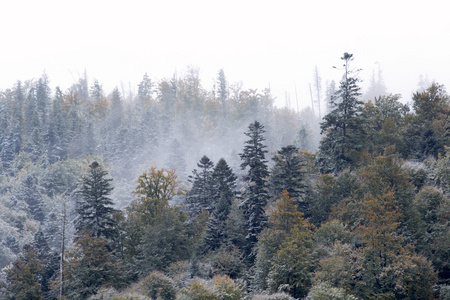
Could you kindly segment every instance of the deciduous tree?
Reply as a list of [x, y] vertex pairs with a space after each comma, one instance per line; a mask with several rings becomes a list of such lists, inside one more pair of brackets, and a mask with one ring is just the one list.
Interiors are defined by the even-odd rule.
[[178, 186], [177, 177], [175, 171], [171, 170], [159, 169], [152, 167], [138, 178], [138, 185], [134, 191], [135, 199], [127, 209], [127, 239], [125, 243], [125, 253], [126, 259], [129, 264], [132, 277], [139, 277], [144, 275], [153, 270], [160, 270], [175, 261], [188, 258], [190, 254], [190, 243], [186, 223], [186, 217], [180, 207], [172, 206], [169, 203], [173, 196], [181, 194], [182, 190]]
[[41, 291], [41, 286], [39, 281], [42, 270], [42, 266], [39, 262], [36, 254], [32, 246], [26, 245], [23, 250], [23, 257], [17, 259], [12, 266], [7, 272], [7, 279], [9, 284], [7, 291], [10, 293], [11, 299], [22, 299], [39, 300], [44, 299], [43, 295]]

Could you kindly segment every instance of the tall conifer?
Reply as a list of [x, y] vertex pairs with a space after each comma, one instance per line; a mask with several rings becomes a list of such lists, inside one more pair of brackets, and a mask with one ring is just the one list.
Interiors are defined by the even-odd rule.
[[116, 223], [113, 218], [113, 214], [115, 210], [113, 207], [113, 202], [109, 197], [113, 188], [111, 184], [112, 179], [107, 177], [107, 173], [98, 162], [93, 162], [89, 167], [88, 173], [82, 178], [80, 187], [78, 193], [79, 198], [76, 210], [78, 216], [75, 221], [75, 225], [78, 232], [89, 231], [93, 236], [98, 237], [110, 238], [114, 236]]
[[357, 152], [362, 149], [362, 139], [363, 135], [362, 128], [362, 119], [360, 116], [363, 106], [363, 102], [359, 99], [360, 94], [359, 80], [354, 74], [359, 70], [354, 70], [350, 68], [350, 64], [353, 59], [353, 55], [345, 52], [341, 59], [344, 61], [344, 74], [338, 90], [331, 96], [330, 103], [331, 111], [324, 117], [324, 121], [321, 124], [321, 134], [325, 133], [326, 137], [322, 140], [319, 148], [318, 161], [323, 173], [338, 173], [355, 162]]
[[247, 184], [243, 196], [243, 201], [241, 206], [244, 210], [244, 214], [246, 219], [246, 227], [247, 231], [246, 242], [247, 240], [246, 250], [249, 255], [251, 260], [255, 255], [251, 253], [253, 247], [257, 241], [257, 236], [266, 225], [267, 221], [264, 210], [269, 197], [266, 180], [269, 174], [267, 163], [265, 156], [267, 152], [264, 142], [266, 138], [262, 135], [265, 133], [264, 126], [257, 121], [249, 125], [248, 131], [244, 134], [250, 138], [245, 142], [243, 152], [239, 154], [242, 161], [241, 167], [243, 170], [248, 169], [247, 173], [243, 179]]

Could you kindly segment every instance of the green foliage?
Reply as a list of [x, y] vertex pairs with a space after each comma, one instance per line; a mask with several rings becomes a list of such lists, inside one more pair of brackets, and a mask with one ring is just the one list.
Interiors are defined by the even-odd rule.
[[10, 283], [7, 289], [12, 299], [22, 299], [39, 300], [44, 299], [43, 295], [41, 291], [41, 286], [39, 280], [42, 270], [42, 266], [39, 262], [33, 248], [30, 246], [25, 246], [24, 251], [23, 258], [17, 259], [12, 266], [7, 272], [7, 281]]
[[214, 164], [205, 154], [196, 165], [200, 168], [200, 172], [195, 169], [193, 171], [193, 175], [189, 176], [189, 180], [192, 184], [191, 190], [187, 193], [186, 198], [187, 209], [193, 217], [198, 214], [202, 209], [206, 209], [210, 211], [214, 208], [213, 187], [213, 180], [212, 176]]
[[236, 193], [234, 190], [236, 187], [236, 182], [237, 178], [231, 169], [223, 158], [221, 158], [216, 165], [212, 174], [212, 199], [214, 203], [213, 209], [207, 225], [208, 227], [206, 231], [205, 241], [209, 248], [214, 250], [219, 247], [226, 239], [225, 231], [226, 221], [228, 218], [232, 204], [233, 199]]
[[428, 156], [433, 156], [436, 158], [445, 153], [445, 147], [450, 143], [448, 132], [450, 128], [448, 117], [450, 110], [450, 99], [445, 90], [444, 86], [434, 83], [423, 92], [416, 92], [413, 96], [413, 107], [416, 113], [410, 119], [410, 121], [407, 125], [408, 134], [406, 138], [413, 152], [414, 157], [425, 158]]
[[353, 249], [347, 244], [341, 244], [340, 242], [336, 242], [331, 248], [327, 256], [320, 259], [319, 265], [314, 275], [313, 281], [316, 285], [325, 282], [329, 283], [333, 286], [342, 288], [349, 291], [353, 289], [355, 285], [360, 279], [360, 273], [361, 271], [358, 267], [357, 262], [359, 261], [360, 257], [359, 253]]
[[179, 185], [175, 171], [162, 169], [158, 170], [154, 167], [151, 167], [150, 169], [139, 176], [136, 188], [133, 193], [136, 197], [136, 198], [127, 209], [128, 213], [132, 216], [138, 217], [139, 221], [143, 224], [151, 224], [163, 211], [169, 207], [169, 201], [176, 195], [182, 194], [181, 188], [177, 187]]
[[359, 99], [360, 93], [359, 81], [357, 77], [352, 76], [353, 71], [350, 68], [350, 63], [353, 59], [353, 54], [344, 53], [344, 57], [340, 58], [344, 61], [344, 74], [340, 84], [339, 90], [331, 97], [331, 102], [332, 110], [324, 117], [324, 121], [321, 124], [321, 133], [326, 133], [325, 137], [320, 144], [318, 156], [318, 162], [323, 173], [333, 173], [338, 174], [346, 168], [351, 166], [357, 161], [358, 151], [362, 150], [364, 146], [362, 138], [364, 137], [361, 114], [363, 102]]
[[424, 255], [431, 260], [442, 281], [447, 283], [450, 279], [450, 264], [448, 258], [450, 255], [450, 248], [445, 246], [450, 242], [450, 222], [448, 213], [450, 210], [450, 199], [444, 196], [441, 191], [431, 187], [425, 187], [417, 193], [414, 201], [417, 208], [423, 221], [426, 225], [417, 243], [417, 249]]
[[244, 249], [245, 243], [246, 232], [245, 227], [245, 219], [243, 210], [239, 206], [237, 199], [231, 203], [230, 212], [225, 222], [224, 228], [225, 244], [228, 243], [236, 246], [241, 249]]
[[[412, 109], [401, 103], [398, 95], [380, 96], [363, 105], [359, 96], [359, 81], [349, 66], [354, 57], [344, 53], [344, 76], [337, 91], [331, 83], [328, 89], [329, 111], [321, 127], [324, 136], [317, 154], [298, 151], [292, 144], [297, 135], [296, 145], [312, 152], [319, 139], [317, 120], [309, 110], [298, 113], [286, 108], [275, 108], [270, 91], [243, 90], [240, 84], [228, 85], [223, 72], [219, 73], [216, 91], [206, 91], [201, 85], [197, 70], [191, 68], [185, 76], [160, 81], [156, 86], [145, 74], [135, 98], [121, 94], [117, 88], [107, 96], [100, 83], [95, 80], [89, 96], [87, 75], [67, 90], [57, 89], [52, 97], [46, 76], [25, 83], [20, 82], [0, 93], [0, 268], [10, 265], [1, 275], [0, 298], [51, 298], [59, 293], [60, 278], [56, 278], [61, 256], [49, 249], [65, 252], [63, 245], [69, 247], [63, 270], [63, 293], [67, 299], [138, 299], [165, 298], [157, 293], [169, 289], [172, 300], [177, 289], [179, 299], [290, 299], [294, 296], [315, 299], [430, 299], [434, 296], [448, 297], [450, 232], [449, 227], [450, 166], [449, 159], [449, 98], [443, 86], [434, 83], [413, 95]], [[184, 214], [180, 187], [186, 180], [185, 167], [195, 163], [192, 158], [203, 152], [215, 154], [223, 153], [233, 168], [242, 167], [236, 176], [223, 158], [214, 166], [206, 156], [201, 159], [190, 196], [201, 204], [191, 218]], [[117, 187], [113, 192], [108, 174], [99, 175], [97, 182], [104, 184], [95, 200], [87, 200], [94, 192], [74, 194], [78, 179], [82, 178], [79, 191], [92, 175], [93, 163], [89, 168], [85, 162], [93, 154], [108, 162]], [[182, 182], [178, 182], [175, 172], [152, 168], [139, 177], [132, 197], [135, 174], [149, 159], [177, 169]], [[72, 209], [74, 200], [78, 200], [77, 236], [73, 242]], [[151, 282], [146, 288], [153, 291], [151, 297], [143, 295], [140, 283], [121, 289], [131, 281], [140, 280]], [[242, 136], [235, 134], [256, 118], [264, 121], [266, 127], [255, 121]], [[264, 294], [247, 295], [243, 279], [252, 284], [251, 289]], [[274, 152], [273, 168], [268, 172], [267, 151]], [[117, 207], [129, 205], [124, 212], [113, 210], [111, 198], [118, 200]], [[268, 201], [280, 197], [283, 190], [288, 191], [277, 204]], [[240, 155], [235, 147], [242, 142], [246, 143]], [[66, 243], [62, 244], [61, 235], [64, 231]], [[239, 199], [236, 188], [244, 192]], [[27, 244], [34, 244], [32, 252]]]
[[40, 185], [42, 186], [42, 191], [47, 196], [51, 197], [65, 193], [69, 194], [76, 189], [80, 178], [83, 176], [83, 166], [80, 161], [68, 159], [68, 160], [59, 161], [53, 164], [47, 166], [41, 173]]
[[188, 300], [219, 300], [218, 296], [216, 295], [215, 294], [213, 290], [208, 287], [199, 280], [196, 280], [190, 284], [189, 289], [183, 290], [181, 290], [181, 293], [186, 296], [184, 299]]
[[399, 219], [400, 225], [399, 229], [404, 239], [408, 242], [412, 243], [421, 230], [423, 223], [420, 218], [416, 208], [413, 204], [414, 196], [414, 187], [411, 182], [411, 179], [407, 171], [402, 168], [402, 164], [393, 146], [386, 149], [384, 154], [373, 158], [363, 167], [359, 169], [360, 178], [364, 183], [369, 193], [375, 197], [383, 196], [387, 193], [392, 193], [392, 205], [398, 207]]
[[239, 300], [244, 298], [244, 292], [241, 286], [225, 275], [216, 275], [211, 281], [205, 282], [207, 281], [196, 280], [191, 283], [188, 288], [180, 290], [181, 295], [180, 299], [199, 300]]
[[325, 247], [331, 247], [338, 242], [344, 244], [350, 244], [354, 241], [355, 237], [354, 233], [353, 233], [345, 226], [339, 221], [335, 219], [332, 219], [323, 224], [315, 231], [314, 236], [316, 243]]
[[75, 225], [78, 232], [88, 231], [95, 236], [98, 237], [112, 238], [116, 233], [116, 223], [112, 216], [115, 211], [113, 207], [114, 202], [108, 197], [113, 189], [111, 184], [112, 178], [107, 178], [107, 173], [99, 163], [93, 162], [89, 167], [88, 173], [84, 176], [82, 178], [79, 190], [77, 193], [79, 197], [76, 210], [78, 216], [75, 221]]
[[108, 241], [102, 237], [97, 237], [88, 232], [84, 233], [79, 233], [75, 240], [75, 248], [67, 254], [67, 260], [64, 271], [66, 283], [65, 288], [65, 295], [71, 299], [83, 299], [96, 293], [101, 286], [108, 285], [118, 288], [122, 287], [125, 283], [120, 264], [115, 258], [112, 253], [108, 248]]
[[295, 297], [301, 297], [306, 295], [311, 283], [311, 275], [314, 269], [315, 261], [313, 253], [312, 226], [303, 218], [303, 214], [297, 211], [297, 207], [288, 195], [286, 191], [284, 191], [280, 200], [276, 203], [275, 207], [270, 213], [268, 228], [264, 229], [260, 236], [257, 246], [258, 251], [255, 266], [255, 284], [257, 288], [262, 289], [269, 288], [271, 292], [287, 292]]
[[211, 265], [213, 269], [213, 274], [218, 275], [226, 275], [233, 279], [239, 278], [242, 274], [243, 268], [244, 267], [243, 254], [236, 246], [233, 247], [229, 245], [223, 245], [211, 255]]
[[384, 149], [389, 146], [395, 146], [402, 153], [406, 153], [410, 149], [405, 149], [404, 140], [404, 124], [406, 115], [409, 111], [409, 107], [399, 101], [401, 95], [390, 95], [384, 96], [375, 97], [373, 101], [366, 103], [362, 111], [362, 116], [365, 120], [366, 144], [369, 153], [379, 154], [383, 153]]
[[278, 150], [276, 155], [272, 159], [275, 163], [275, 164], [271, 171], [269, 179], [269, 183], [271, 194], [276, 197], [280, 195], [283, 190], [287, 191], [291, 197], [296, 199], [305, 194], [306, 186], [304, 180], [306, 163], [304, 157], [300, 156], [299, 149], [293, 145], [289, 145]]
[[225, 275], [217, 275], [213, 278], [213, 282], [215, 286], [218, 296], [219, 294], [219, 299], [224, 300], [238, 300], [242, 299], [243, 294], [238, 285], [229, 277]]
[[141, 281], [142, 288], [144, 289], [144, 293], [150, 297], [151, 299], [172, 300], [176, 299], [176, 290], [174, 282], [170, 278], [163, 274], [157, 271], [153, 271]]
[[445, 147], [446, 151], [444, 155], [439, 156], [438, 159], [431, 158], [431, 159], [425, 161], [425, 163], [428, 167], [432, 183], [443, 190], [444, 194], [448, 197], [450, 197], [450, 147]]
[[[359, 205], [352, 200], [362, 197], [360, 190], [361, 183], [354, 173], [344, 171], [336, 177], [336, 176], [329, 174], [324, 174], [319, 176], [311, 193], [308, 197], [310, 212], [309, 212], [311, 223], [318, 225], [326, 221], [331, 213], [334, 211], [334, 214], [344, 214], [340, 217], [347, 224], [357, 217], [355, 215], [359, 214], [355, 208]], [[343, 206], [344, 212], [341, 210], [340, 206]]]
[[317, 285], [313, 286], [305, 299], [308, 300], [357, 300], [358, 298], [352, 295], [346, 293], [344, 289], [340, 288], [332, 287], [330, 284], [326, 283], [320, 283]]
[[257, 294], [255, 295], [250, 299], [255, 300], [291, 300], [295, 299], [293, 298], [289, 295], [285, 293], [274, 293], [269, 295], [265, 294]]
[[257, 121], [249, 125], [248, 130], [245, 134], [249, 138], [245, 143], [243, 151], [240, 155], [242, 162], [241, 167], [244, 171], [248, 166], [247, 174], [243, 178], [247, 185], [243, 195], [243, 201], [241, 206], [244, 210], [244, 215], [246, 219], [246, 227], [247, 231], [246, 242], [246, 250], [250, 259], [255, 258], [251, 252], [253, 247], [256, 243], [258, 234], [262, 231], [265, 226], [267, 221], [264, 212], [265, 207], [267, 203], [269, 195], [268, 195], [266, 179], [269, 174], [268, 170], [267, 161], [264, 157], [268, 150], [264, 150], [267, 146], [263, 143], [265, 139], [263, 135], [265, 131], [264, 126]]
[[178, 188], [177, 177], [174, 171], [158, 170], [152, 167], [148, 172], [144, 172], [138, 179], [138, 184], [134, 192], [136, 198], [127, 209], [127, 224], [126, 233], [127, 239], [125, 243], [125, 255], [131, 269], [132, 273], [141, 276], [148, 274], [151, 270], [160, 270], [167, 266], [172, 262], [189, 257], [191, 244], [186, 225], [186, 217], [179, 207], [174, 207], [169, 205], [169, 201], [175, 195], [181, 193], [181, 189]]

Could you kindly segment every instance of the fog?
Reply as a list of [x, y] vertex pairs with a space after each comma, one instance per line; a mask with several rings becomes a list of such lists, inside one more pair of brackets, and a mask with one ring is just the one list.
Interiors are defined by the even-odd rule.
[[50, 0], [36, 2], [24, 0], [2, 4], [2, 11], [7, 12], [0, 22], [4, 46], [0, 50], [0, 89], [8, 88], [18, 79], [38, 78], [44, 72], [48, 74], [52, 86], [70, 87], [86, 70], [91, 80], [97, 79], [108, 91], [119, 85], [129, 92], [136, 92], [136, 86], [146, 72], [153, 80], [185, 74], [189, 65], [199, 68], [203, 86], [211, 89], [218, 70], [224, 69], [230, 83], [242, 82], [244, 88], [261, 90], [270, 87], [279, 107], [286, 105], [286, 97], [291, 98], [291, 104], [298, 101], [301, 108], [310, 106], [309, 84], [313, 81], [313, 70], [317, 66], [323, 81], [339, 80], [342, 73], [333, 69], [343, 52], [354, 53], [356, 66], [361, 69], [362, 86], [367, 87], [373, 72], [380, 68], [389, 93], [401, 93], [405, 102], [409, 101], [421, 75], [446, 86], [450, 85], [450, 76], [447, 70], [450, 64], [447, 17], [441, 1], [420, 2], [378, 1], [370, 3], [358, 1], [313, 1], [298, 3], [291, 1], [272, 2], [268, 1], [229, 1], [225, 3], [206, 1], [123, 2], [113, 1], [78, 1], [73, 3]]
[[[248, 300], [247, 291], [296, 293], [296, 298], [327, 288], [334, 294], [354, 285], [358, 298], [417, 295], [424, 299], [447, 289], [448, 273], [445, 225], [450, 183], [439, 177], [448, 171], [448, 132], [449, 98], [442, 86], [450, 87], [450, 23], [442, 1], [320, 1], [191, 1], [19, 0], [1, 4], [0, 32], [3, 41], [0, 50], [0, 297], [15, 293], [22, 278], [32, 278], [35, 293], [66, 293], [68, 298], [101, 284], [113, 286], [120, 294], [154, 288], [151, 275], [161, 272], [184, 299], [190, 297], [187, 283], [224, 282], [218, 290], [240, 289]], [[138, 186], [140, 176], [155, 169], [170, 172], [163, 181], [170, 181], [167, 196], [149, 186]], [[320, 277], [329, 273], [343, 279], [338, 288]], [[100, 178], [89, 177], [89, 169], [106, 170]], [[423, 283], [428, 297], [417, 293], [417, 282]], [[250, 138], [249, 125], [263, 137]], [[36, 249], [39, 264], [30, 263]], [[389, 276], [393, 265], [400, 275]], [[373, 252], [381, 257], [373, 263]], [[381, 96], [373, 105], [367, 102]], [[95, 182], [89, 192], [88, 181]]]

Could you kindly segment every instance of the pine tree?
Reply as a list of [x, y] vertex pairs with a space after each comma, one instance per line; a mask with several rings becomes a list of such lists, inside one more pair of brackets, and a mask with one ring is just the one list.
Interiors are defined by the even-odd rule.
[[113, 214], [116, 210], [112, 207], [114, 202], [108, 197], [113, 189], [111, 183], [112, 179], [107, 177], [108, 173], [102, 167], [98, 162], [93, 162], [89, 167], [88, 173], [82, 178], [80, 187], [77, 193], [79, 197], [76, 210], [78, 216], [75, 222], [75, 227], [78, 232], [89, 231], [93, 236], [97, 237], [112, 238], [115, 234], [116, 228], [115, 230], [116, 223], [113, 218]]
[[248, 167], [248, 171], [243, 179], [247, 184], [243, 196], [243, 201], [241, 206], [244, 210], [246, 221], [247, 234], [246, 239], [247, 243], [246, 250], [250, 257], [251, 261], [255, 255], [251, 253], [253, 247], [257, 241], [257, 236], [265, 226], [267, 222], [264, 210], [269, 197], [266, 180], [269, 174], [267, 163], [265, 156], [267, 152], [266, 147], [263, 143], [265, 139], [263, 135], [265, 131], [264, 126], [257, 121], [249, 125], [248, 131], [244, 134], [250, 138], [246, 142], [243, 151], [240, 155], [242, 162], [241, 167], [244, 171]]
[[321, 133], [326, 133], [326, 137], [321, 142], [319, 149], [319, 155], [318, 162], [323, 173], [338, 173], [355, 162], [357, 152], [362, 149], [362, 139], [363, 135], [362, 128], [362, 121], [360, 114], [364, 103], [359, 99], [360, 93], [360, 87], [358, 86], [359, 78], [351, 76], [356, 72], [350, 68], [350, 63], [353, 59], [353, 54], [344, 53], [344, 57], [340, 58], [344, 61], [344, 74], [340, 84], [339, 90], [331, 97], [331, 103], [332, 109], [324, 118], [324, 122], [321, 123]]

